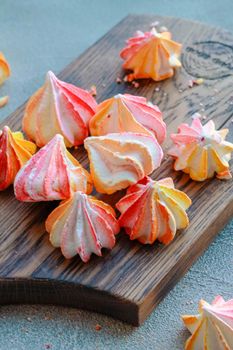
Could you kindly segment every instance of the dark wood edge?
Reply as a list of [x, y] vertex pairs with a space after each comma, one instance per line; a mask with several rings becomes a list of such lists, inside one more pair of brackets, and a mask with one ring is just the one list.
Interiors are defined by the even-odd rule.
[[204, 231], [202, 236], [200, 240], [195, 241], [193, 245], [188, 247], [188, 248], [184, 255], [180, 256], [180, 257], [172, 267], [170, 271], [173, 277], [170, 280], [168, 276], [164, 277], [158, 285], [139, 305], [138, 324], [141, 325], [152, 311], [154, 310], [155, 306], [159, 304], [168, 293], [187, 272], [194, 263], [203, 253], [209, 246], [216, 236], [227, 224], [233, 217], [233, 200], [225, 206], [222, 212], [219, 216], [215, 218], [211, 224], [211, 229], [207, 228]]
[[0, 305], [19, 304], [32, 304], [55, 305], [73, 307], [95, 312], [108, 315], [135, 326], [139, 326], [138, 311], [138, 305], [118, 296], [115, 296], [109, 293], [101, 291], [78, 284], [47, 279], [41, 279], [9, 278], [0, 279]]

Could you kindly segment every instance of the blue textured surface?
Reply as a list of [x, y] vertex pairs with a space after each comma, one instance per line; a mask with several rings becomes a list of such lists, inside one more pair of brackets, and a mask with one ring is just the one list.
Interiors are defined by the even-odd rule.
[[[0, 0], [0, 49], [10, 61], [12, 69], [12, 76], [0, 90], [0, 95], [10, 94], [10, 103], [0, 111], [0, 121], [12, 112], [32, 94], [43, 81], [45, 72], [50, 68], [56, 73], [94, 42], [128, 13], [154, 13], [193, 19], [224, 27], [233, 31], [233, 0], [213, 1], [197, 1], [179, 0], [175, 1], [135, 0], [112, 1], [108, 0], [71, 0], [67, 1], [57, 0], [23, 0], [19, 1]], [[184, 328], [180, 319], [180, 314], [196, 311], [199, 298], [204, 298], [209, 301], [217, 294], [222, 294], [226, 298], [233, 298], [233, 222], [231, 222], [219, 235], [206, 252], [169, 294], [140, 328], [135, 328], [101, 315], [64, 307], [30, 306], [0, 306], [0, 349], [76, 349], [115, 349], [182, 350], [185, 339], [190, 335]], [[103, 328], [97, 332], [95, 328], [96, 324], [100, 324]]]

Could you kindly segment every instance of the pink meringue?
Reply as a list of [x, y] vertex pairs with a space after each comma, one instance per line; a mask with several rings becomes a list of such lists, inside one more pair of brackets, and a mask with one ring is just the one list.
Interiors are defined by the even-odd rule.
[[200, 301], [199, 306], [199, 315], [186, 315], [182, 316], [183, 321], [186, 326], [192, 334], [187, 341], [185, 346], [185, 350], [199, 350], [203, 349], [208, 350], [233, 350], [233, 299], [226, 301], [220, 296], [217, 296], [211, 304], [210, 304], [203, 300]]
[[166, 136], [166, 125], [163, 120], [161, 112], [157, 106], [147, 101], [146, 98], [127, 94], [123, 95], [119, 94], [101, 103], [97, 108], [97, 112], [90, 121], [90, 132], [92, 136], [98, 136], [105, 135], [109, 133], [131, 132], [146, 133], [144, 134], [155, 136], [160, 144], [163, 142]]
[[150, 177], [145, 177], [136, 184], [128, 188], [127, 193], [116, 205], [121, 214], [119, 221], [120, 226], [124, 227], [131, 240], [137, 239], [144, 244], [153, 244], [156, 239], [165, 244], [170, 243], [173, 239], [177, 230], [186, 228], [190, 222], [185, 211], [191, 204], [191, 200], [185, 193], [174, 188], [173, 180], [170, 178], [165, 178], [158, 181], [153, 181]]
[[51, 140], [58, 133], [63, 135], [66, 146], [69, 147], [80, 145], [88, 135], [88, 125], [89, 121], [96, 111], [97, 104], [95, 100], [89, 92], [60, 80], [50, 71], [47, 74], [45, 84], [30, 98], [26, 107], [25, 114], [23, 120], [23, 129], [30, 139], [34, 140], [39, 147], [43, 146]]
[[132, 81], [133, 79], [150, 78], [156, 81], [161, 81], [174, 75], [174, 68], [182, 66], [179, 60], [182, 45], [176, 42], [171, 40], [171, 33], [166, 31], [167, 32], [158, 33], [154, 27], [150, 32], [144, 32], [138, 31], [134, 37], [127, 39], [126, 46], [120, 53], [121, 58], [125, 60], [123, 67], [125, 69], [134, 71], [126, 77], [128, 81]]
[[119, 190], [124, 189], [140, 180], [160, 166], [163, 155], [163, 151], [155, 138], [145, 134], [125, 132], [126, 133], [119, 133], [109, 134], [105, 136], [94, 137], [90, 137], [85, 140], [84, 145], [88, 153], [90, 164], [90, 169], [94, 184], [98, 192], [103, 193], [111, 194]]
[[115, 217], [115, 213], [112, 207], [105, 203], [83, 193], [78, 191], [69, 199], [62, 202], [49, 216], [46, 221], [46, 229], [50, 234], [50, 240], [53, 246], [57, 247], [61, 247], [62, 254], [68, 259], [73, 257], [77, 254], [79, 254], [84, 263], [89, 260], [92, 253], [101, 256], [101, 249], [104, 248], [112, 249], [115, 244], [115, 236], [119, 231], [119, 226]]
[[231, 153], [233, 150], [233, 144], [224, 140], [228, 132], [228, 129], [216, 130], [214, 122], [211, 120], [203, 126], [199, 118], [195, 118], [190, 126], [187, 124], [181, 124], [178, 129], [178, 134], [171, 134], [171, 138], [174, 144], [174, 146], [168, 153], [175, 158], [174, 169], [177, 170], [181, 170], [188, 174], [194, 180], [199, 181], [203, 181], [214, 176], [214, 173], [220, 179], [229, 179], [231, 176], [228, 163], [231, 158]]
[[63, 137], [58, 134], [45, 146], [38, 151], [25, 165], [19, 172], [15, 178], [14, 189], [16, 198], [21, 201], [31, 202], [44, 201], [59, 200], [69, 198], [74, 192], [79, 190], [85, 192], [90, 193], [92, 189], [91, 178], [89, 174], [67, 150], [65, 146]]

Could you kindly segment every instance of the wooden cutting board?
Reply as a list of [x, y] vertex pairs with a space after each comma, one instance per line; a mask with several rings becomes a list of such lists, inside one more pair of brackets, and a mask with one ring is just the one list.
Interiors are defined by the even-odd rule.
[[[174, 241], [168, 247], [157, 243], [152, 246], [144, 246], [137, 242], [130, 241], [124, 231], [118, 235], [116, 247], [111, 251], [104, 251], [103, 257], [92, 256], [90, 262], [84, 265], [78, 256], [68, 261], [63, 258], [59, 249], [55, 249], [50, 245], [44, 225], [45, 219], [57, 203], [20, 203], [14, 197], [12, 187], [0, 194], [0, 303], [35, 303], [68, 305], [104, 313], [135, 325], [141, 324], [154, 308], [209, 245], [212, 240], [233, 215], [233, 182], [214, 179], [199, 183], [190, 180], [188, 176], [172, 170], [172, 159], [166, 158], [161, 167], [153, 173], [152, 178], [159, 179], [169, 175], [173, 178], [177, 188], [186, 192], [194, 201], [188, 212], [190, 219], [190, 225], [188, 229], [178, 233]], [[177, 130], [177, 126], [182, 122], [191, 122], [191, 115], [195, 112], [199, 112], [214, 120], [218, 128], [229, 127], [228, 140], [233, 140], [233, 92], [232, 88], [233, 62], [233, 35], [223, 30], [187, 20], [154, 16], [140, 16], [130, 15], [123, 20], [59, 74], [59, 78], [87, 89], [94, 83], [97, 87], [97, 100], [101, 101], [117, 93], [130, 93], [144, 96], [158, 105], [163, 112], [168, 128], [168, 135]], [[131, 84], [116, 84], [116, 76], [123, 76], [119, 52], [127, 38], [137, 30], [148, 30], [153, 20], [159, 20], [161, 24], [169, 28], [174, 35], [174, 39], [183, 43], [182, 63], [183, 67], [173, 78], [160, 83], [156, 83], [148, 80], [140, 81], [140, 87], [136, 89]], [[5, 120], [2, 124], [7, 124], [14, 130], [20, 129], [25, 103]], [[188, 84], [189, 76], [205, 78], [204, 84], [189, 89]], [[113, 205], [125, 192], [120, 192], [111, 196], [97, 195], [103, 200]], [[74, 153], [84, 166], [88, 167], [87, 156], [82, 146]], [[164, 146], [165, 152], [170, 145], [169, 138]]]

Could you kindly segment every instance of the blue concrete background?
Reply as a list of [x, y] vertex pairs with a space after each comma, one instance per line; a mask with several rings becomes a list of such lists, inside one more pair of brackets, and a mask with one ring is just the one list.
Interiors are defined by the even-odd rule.
[[[0, 0], [0, 51], [4, 52], [12, 66], [12, 76], [0, 89], [0, 96], [10, 94], [10, 103], [0, 110], [0, 121], [12, 112], [32, 94], [43, 81], [46, 71], [52, 69], [56, 74], [128, 13], [152, 13], [156, 14], [188, 18], [223, 27], [233, 31], [233, 0], [214, 1], [206, 0], [201, 1], [177, 0], [115, 0], [66, 0]], [[211, 246], [157, 308], [140, 329], [132, 327], [104, 316], [79, 310], [61, 307], [35, 306], [0, 306], [0, 349], [69, 349], [79, 350], [100, 349], [181, 350], [189, 334], [184, 328], [180, 319], [180, 314], [196, 311], [199, 298], [204, 298], [209, 301], [217, 294], [221, 294], [226, 298], [233, 298], [233, 222], [231, 222], [218, 236]], [[103, 327], [99, 332], [95, 330], [96, 323]]]

